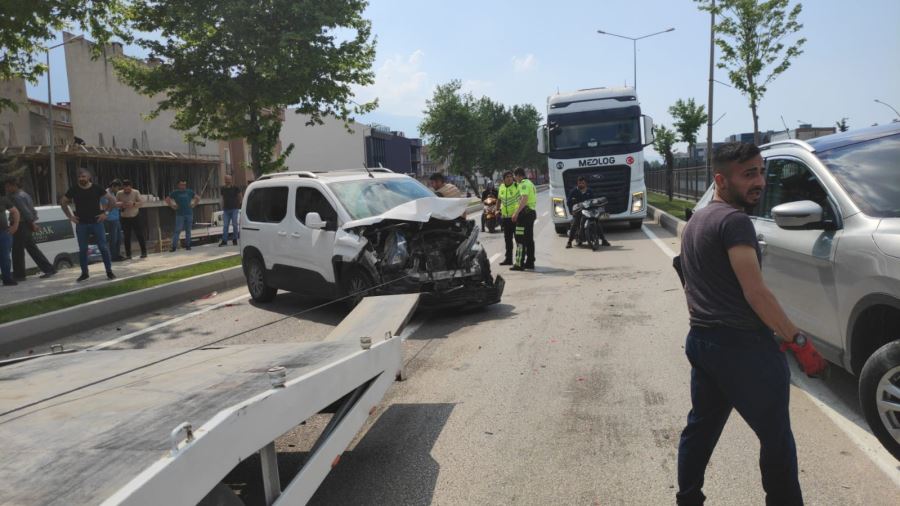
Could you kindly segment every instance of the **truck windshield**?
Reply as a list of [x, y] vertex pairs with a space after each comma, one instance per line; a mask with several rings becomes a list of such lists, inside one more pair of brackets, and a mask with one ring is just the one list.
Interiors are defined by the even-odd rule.
[[613, 120], [585, 123], [560, 125], [556, 124], [551, 124], [550, 142], [552, 151], [578, 150], [617, 145], [631, 145], [640, 143], [640, 131], [638, 118], [624, 118]]
[[330, 183], [329, 186], [353, 220], [368, 218], [381, 214], [402, 204], [425, 197], [435, 197], [434, 193], [413, 178], [370, 178], [348, 181]]
[[900, 158], [900, 133], [818, 153], [819, 158], [824, 162], [847, 192], [856, 205], [867, 215], [880, 218], [900, 217], [900, 167], [897, 162]]

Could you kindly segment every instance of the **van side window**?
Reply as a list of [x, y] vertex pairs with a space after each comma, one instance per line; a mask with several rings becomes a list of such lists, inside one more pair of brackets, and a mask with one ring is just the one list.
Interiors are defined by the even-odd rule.
[[766, 166], [766, 186], [763, 197], [758, 208], [758, 215], [764, 218], [772, 219], [772, 209], [781, 204], [805, 200], [810, 200], [820, 205], [824, 212], [823, 218], [827, 220], [833, 220], [835, 216], [826, 191], [814, 174], [806, 165], [799, 161], [791, 159], [768, 159]]
[[318, 189], [298, 186], [296, 196], [295, 213], [298, 220], [305, 225], [306, 215], [311, 212], [315, 212], [319, 214], [322, 220], [326, 222], [327, 228], [332, 229], [337, 227], [337, 213], [333, 207], [322, 193]]
[[288, 194], [288, 187], [266, 187], [253, 189], [247, 198], [247, 205], [246, 214], [248, 219], [254, 222], [275, 223], [279, 223], [283, 220], [287, 212]]

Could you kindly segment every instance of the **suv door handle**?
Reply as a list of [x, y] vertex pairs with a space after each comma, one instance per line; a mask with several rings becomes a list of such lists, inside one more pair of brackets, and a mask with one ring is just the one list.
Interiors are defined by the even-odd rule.
[[765, 254], [766, 253], [767, 243], [765, 240], [765, 238], [764, 234], [758, 234], [757, 237], [758, 243], [760, 248], [760, 252], [761, 254]]
[[279, 231], [278, 230], [277, 235], [284, 237], [287, 236], [287, 232], [285, 231]]

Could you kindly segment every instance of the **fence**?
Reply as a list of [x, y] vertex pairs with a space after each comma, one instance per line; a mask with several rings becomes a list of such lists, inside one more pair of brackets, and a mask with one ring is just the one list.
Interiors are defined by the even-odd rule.
[[[707, 170], [705, 166], [694, 166], [690, 167], [676, 168], [673, 171], [673, 196], [683, 198], [698, 200], [708, 188], [707, 179]], [[663, 193], [667, 193], [666, 175], [666, 171], [663, 167], [659, 169], [649, 169], [645, 171], [645, 179], [648, 190]]]

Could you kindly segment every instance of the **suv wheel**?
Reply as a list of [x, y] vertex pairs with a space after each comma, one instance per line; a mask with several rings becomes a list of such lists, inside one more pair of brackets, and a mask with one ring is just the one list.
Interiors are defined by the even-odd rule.
[[361, 302], [363, 298], [369, 295], [369, 289], [375, 285], [370, 276], [362, 268], [356, 267], [352, 267], [347, 273], [343, 281], [343, 290], [346, 297], [344, 300], [347, 308], [352, 310]]
[[894, 457], [900, 460], [900, 339], [887, 344], [878, 349], [866, 362], [861, 374], [859, 386], [859, 396], [866, 419], [875, 436]]
[[244, 262], [244, 271], [247, 282], [248, 290], [254, 301], [264, 303], [273, 300], [278, 290], [267, 285], [265, 279], [265, 267], [261, 258], [257, 256], [248, 257]]

